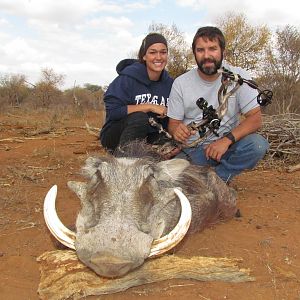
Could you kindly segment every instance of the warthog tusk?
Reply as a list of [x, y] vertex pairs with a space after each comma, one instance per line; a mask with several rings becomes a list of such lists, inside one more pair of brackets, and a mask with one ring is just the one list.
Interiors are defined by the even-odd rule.
[[55, 184], [48, 192], [45, 198], [44, 203], [44, 218], [47, 226], [50, 231], [55, 238], [64, 245], [70, 248], [75, 250], [75, 233], [63, 225], [58, 216], [56, 211], [55, 206], [57, 191], [57, 187]]
[[192, 213], [190, 204], [187, 198], [178, 188], [174, 188], [174, 191], [179, 198], [181, 205], [181, 215], [179, 220], [177, 224], [171, 232], [159, 239], [154, 240], [152, 244], [150, 253], [148, 257], [153, 257], [164, 253], [176, 246], [183, 238], [188, 230], [191, 222]]

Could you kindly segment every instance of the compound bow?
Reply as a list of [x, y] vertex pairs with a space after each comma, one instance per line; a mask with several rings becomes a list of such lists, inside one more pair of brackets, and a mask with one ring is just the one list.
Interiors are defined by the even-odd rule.
[[[220, 128], [221, 122], [228, 109], [228, 101], [230, 97], [237, 91], [242, 84], [246, 84], [260, 93], [256, 96], [257, 102], [260, 106], [266, 106], [271, 103], [273, 92], [267, 89], [262, 90], [255, 81], [243, 78], [238, 74], [236, 74], [224, 68], [222, 68], [217, 71], [222, 74], [221, 85], [218, 91], [218, 99], [219, 105], [217, 109], [213, 108], [212, 104], [209, 107], [207, 102], [204, 98], [200, 98], [196, 101], [196, 105], [202, 110], [203, 116], [201, 121], [197, 123], [193, 121], [186, 126], [192, 131], [198, 131], [199, 135], [199, 138], [192, 142], [188, 144], [181, 144], [180, 146], [183, 148], [191, 148], [196, 146], [207, 139], [209, 135], [213, 134], [219, 137], [219, 133], [216, 131]], [[152, 126], [159, 128], [159, 132], [163, 132], [167, 138], [171, 137], [169, 133], [162, 128], [152, 117], [149, 121]], [[233, 83], [235, 83], [235, 85], [231, 90], [227, 91], [229, 86]], [[255, 99], [251, 99], [247, 105], [253, 101]], [[229, 122], [230, 120], [226, 121]]]

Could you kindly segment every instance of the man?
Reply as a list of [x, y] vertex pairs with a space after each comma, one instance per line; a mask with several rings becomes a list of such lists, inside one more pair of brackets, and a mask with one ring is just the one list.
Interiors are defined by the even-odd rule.
[[[246, 84], [242, 84], [240, 88], [229, 98], [227, 111], [222, 119], [220, 128], [218, 130], [218, 136], [212, 133], [198, 145], [192, 148], [184, 148], [178, 156], [181, 157], [185, 154], [192, 163], [200, 165], [206, 165], [214, 167], [216, 172], [226, 183], [244, 170], [253, 168], [259, 160], [263, 158], [269, 146], [267, 141], [261, 136], [255, 133], [261, 126], [262, 120], [260, 108], [256, 101], [257, 91]], [[197, 99], [202, 98], [215, 109], [219, 106], [218, 97], [218, 91], [221, 85], [222, 75], [216, 71], [222, 67], [246, 79], [252, 79], [247, 72], [240, 68], [233, 67], [223, 62], [225, 47], [225, 39], [223, 33], [216, 27], [207, 26], [199, 28], [194, 37], [192, 47], [195, 59], [198, 67], [180, 76], [174, 81], [169, 98], [168, 109], [169, 124], [168, 130], [175, 140], [183, 144], [187, 144], [199, 138], [199, 133], [189, 129], [187, 125], [193, 121], [198, 123], [203, 118], [203, 112], [196, 104]], [[240, 123], [240, 113], [245, 117]], [[228, 88], [229, 91], [233, 86]]]

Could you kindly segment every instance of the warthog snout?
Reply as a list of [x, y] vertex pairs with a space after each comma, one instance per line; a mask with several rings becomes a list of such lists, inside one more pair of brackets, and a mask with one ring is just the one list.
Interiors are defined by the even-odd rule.
[[90, 261], [93, 265], [93, 268], [95, 272], [101, 276], [108, 277], [115, 277], [122, 276], [129, 272], [133, 267], [134, 263], [128, 260], [119, 257], [113, 256], [107, 253], [103, 252], [99, 252], [97, 253], [92, 255]]

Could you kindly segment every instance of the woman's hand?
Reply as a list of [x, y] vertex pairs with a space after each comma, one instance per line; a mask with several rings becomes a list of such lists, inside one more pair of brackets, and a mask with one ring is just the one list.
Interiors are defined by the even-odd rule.
[[158, 115], [159, 118], [165, 118], [167, 115], [167, 108], [165, 106], [159, 105], [151, 105], [151, 112], [152, 112]]

